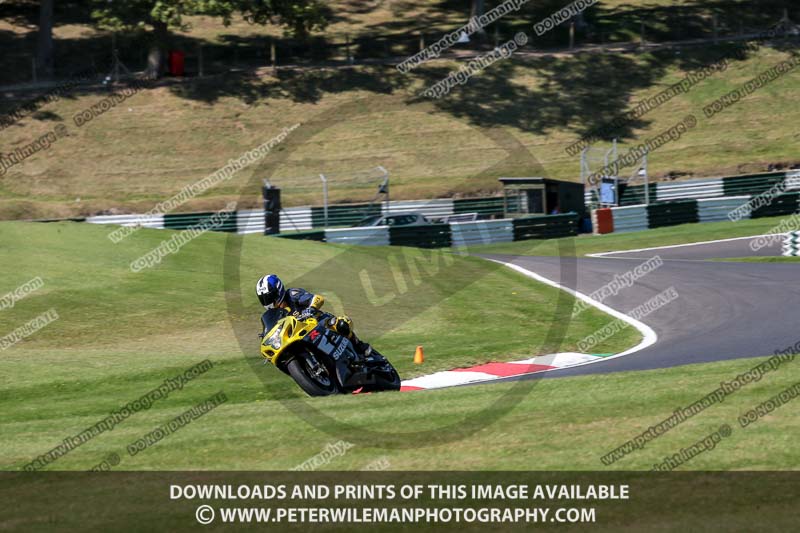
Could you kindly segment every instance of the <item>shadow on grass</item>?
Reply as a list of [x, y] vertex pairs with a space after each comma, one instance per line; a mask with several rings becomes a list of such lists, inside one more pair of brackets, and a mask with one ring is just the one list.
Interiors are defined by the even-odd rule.
[[[724, 59], [736, 62], [753, 55], [740, 44], [685, 48], [680, 51], [666, 50], [642, 54], [582, 54], [539, 57], [517, 57], [495, 63], [440, 99], [430, 101], [434, 109], [468, 121], [473, 125], [485, 128], [511, 127], [537, 134], [546, 134], [553, 130], [568, 130], [579, 136], [602, 130], [604, 140], [632, 138], [637, 129], [646, 128], [651, 122], [645, 117], [629, 121], [613, 132], [603, 128], [628, 110], [634, 94], [651, 88], [652, 95], [666, 88], [660, 81], [671, 67], [690, 71]], [[235, 97], [251, 104], [267, 99], [287, 99], [300, 103], [317, 103], [326, 95], [358, 90], [376, 94], [404, 97], [409, 106], [424, 100], [418, 93], [448, 76], [455, 68], [423, 65], [406, 76], [390, 66], [364, 66], [352, 69], [302, 70], [279, 70], [274, 77], [240, 75], [174, 86], [173, 90], [182, 97], [212, 103], [220, 98]], [[532, 83], [524, 85], [517, 81], [527, 76], [532, 76]]]
[[[542, 135], [556, 128], [583, 135], [601, 128], [626, 112], [634, 93], [650, 88], [658, 93], [660, 81], [670, 67], [691, 70], [724, 58], [741, 59], [749, 54], [738, 45], [688, 47], [647, 53], [610, 54], [596, 53], [561, 54], [545, 57], [517, 57], [495, 63], [432, 104], [434, 108], [483, 127], [512, 127]], [[267, 99], [285, 99], [301, 103], [317, 103], [326, 95], [358, 90], [381, 95], [406, 96], [409, 105], [419, 100], [417, 93], [449, 75], [455, 67], [423, 65], [406, 76], [389, 66], [369, 65], [352, 68], [279, 69], [273, 76], [261, 76], [252, 71], [232, 73], [169, 84], [170, 90], [179, 97], [211, 103], [221, 98], [235, 97], [251, 105]], [[599, 33], [618, 40], [647, 20], [648, 38], [661, 39], [708, 36], [709, 21], [715, 12], [720, 35], [736, 31], [736, 27], [764, 29], [775, 24], [789, 0], [768, 0], [764, 2], [694, 1], [680, 7], [624, 4], [591, 6], [580, 19], [580, 31], [587, 36]], [[398, 16], [416, 7], [413, 2], [393, 2], [390, 8], [398, 13], [397, 18], [365, 28], [376, 35], [403, 34], [418, 47], [416, 32], [422, 28], [452, 23], [453, 13], [464, 11], [460, 1], [443, 0], [420, 16]], [[238, 51], [237, 61], [268, 63], [269, 48], [267, 38], [256, 35], [224, 35], [222, 44], [215, 46], [204, 43], [204, 60], [212, 73], [216, 64], [224, 63], [232, 45]], [[59, 64], [71, 66], [65, 59], [108, 65], [110, 36], [97, 35], [85, 38], [57, 40]], [[506, 30], [516, 25], [532, 34], [532, 24], [566, 3], [560, 0], [528, 5], [500, 20]], [[122, 61], [133, 68], [143, 63], [148, 37], [145, 33], [133, 33], [119, 36], [119, 47]], [[277, 43], [288, 50], [301, 46], [317, 60], [325, 60], [339, 53], [324, 36], [299, 44], [285, 38]], [[0, 31], [0, 48], [7, 50], [32, 49], [35, 33], [20, 34]], [[366, 4], [350, 2], [342, 10], [329, 13], [333, 21], [344, 20], [384, 5], [378, 0]], [[649, 126], [645, 118], [626, 123], [620, 130], [605, 133], [604, 140], [630, 138], [635, 130]], [[191, 53], [202, 43], [196, 38], [173, 35], [172, 47], [190, 52], [186, 65], [192, 65]], [[19, 23], [35, 24], [35, 6], [19, 4], [11, 17]], [[66, 2], [56, 14], [60, 24], [81, 21], [74, 3]], [[565, 28], [558, 28], [542, 39], [534, 38], [527, 48], [537, 48]], [[42, 120], [58, 120], [57, 116], [44, 110], [33, 117]], [[356, 57], [367, 52], [355, 39], [352, 44]], [[17, 61], [24, 70], [19, 54], [11, 53], [6, 61]], [[396, 53], [398, 48], [387, 40], [385, 47]], [[524, 76], [532, 77], [530, 84], [517, 83]], [[412, 44], [406, 52], [415, 53]], [[0, 112], [9, 111], [7, 103]]]

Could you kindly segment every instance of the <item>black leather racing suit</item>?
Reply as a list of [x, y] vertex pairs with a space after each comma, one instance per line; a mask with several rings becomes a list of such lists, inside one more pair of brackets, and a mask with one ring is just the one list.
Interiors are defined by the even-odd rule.
[[[321, 308], [325, 301], [323, 296], [309, 292], [301, 288], [288, 288], [281, 304], [285, 311], [296, 316], [309, 311], [314, 315], [324, 314], [329, 328], [346, 337], [351, 341], [356, 351], [360, 354], [365, 354], [371, 348], [369, 344], [359, 339], [353, 329], [352, 319], [348, 316], [336, 316], [323, 312]], [[280, 317], [279, 313], [271, 313], [269, 309], [262, 317], [262, 323], [265, 327], [264, 334], [271, 328]]]

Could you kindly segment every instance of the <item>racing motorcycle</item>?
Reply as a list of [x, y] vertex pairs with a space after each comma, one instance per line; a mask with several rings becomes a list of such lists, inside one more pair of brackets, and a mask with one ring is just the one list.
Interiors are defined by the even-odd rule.
[[340, 393], [373, 392], [399, 389], [401, 380], [396, 370], [386, 358], [374, 351], [367, 357], [357, 353], [349, 339], [328, 328], [326, 324], [332, 315], [320, 313], [315, 317], [299, 318], [278, 309], [270, 309], [262, 315], [263, 333], [261, 345], [261, 355], [283, 372], [291, 376], [304, 391], [311, 396], [322, 396]]

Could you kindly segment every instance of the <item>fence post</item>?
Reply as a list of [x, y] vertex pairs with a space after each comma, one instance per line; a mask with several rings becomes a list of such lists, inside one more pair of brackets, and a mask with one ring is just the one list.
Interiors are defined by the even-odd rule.
[[575, 33], [575, 25], [574, 21], [570, 21], [569, 34], [569, 49], [573, 49], [574, 47]]
[[349, 34], [346, 34], [346, 47], [347, 59], [347, 63], [352, 65], [353, 63], [353, 59], [351, 55], [350, 44]]
[[276, 71], [277, 63], [276, 52], [276, 48], [275, 43], [273, 38], [270, 42], [270, 58], [273, 71]]
[[204, 69], [203, 50], [203, 46], [199, 43], [197, 48], [198, 60], [198, 73], [199, 77], [203, 77], [204, 75]]
[[319, 176], [322, 182], [323, 186], [323, 198], [324, 220], [324, 225], [327, 229], [328, 225], [328, 184], [326, 176], [324, 174], [320, 174]]
[[718, 15], [715, 11], [712, 16], [713, 34], [713, 38], [714, 44], [718, 44]]
[[641, 19], [640, 24], [640, 39], [641, 37], [640, 46], [645, 48], [646, 44], [646, 27], [644, 19]]
[[420, 33], [419, 38], [419, 51], [422, 52], [425, 48], [425, 43], [424, 34], [422, 33]]

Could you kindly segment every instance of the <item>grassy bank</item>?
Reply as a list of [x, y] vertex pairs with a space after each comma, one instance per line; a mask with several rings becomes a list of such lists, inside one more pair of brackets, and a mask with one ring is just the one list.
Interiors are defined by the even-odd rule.
[[[301, 124], [259, 164], [246, 168], [214, 188], [180, 206], [179, 211], [218, 209], [243, 194], [242, 207], [259, 206], [259, 191], [246, 189], [251, 176], [268, 177], [283, 189], [284, 205], [321, 204], [320, 172], [328, 175], [331, 201], [363, 201], [373, 198], [378, 182], [375, 175], [363, 172], [382, 164], [391, 173], [392, 199], [411, 199], [495, 192], [499, 176], [539, 176], [579, 180], [579, 161], [564, 150], [586, 133], [609, 123], [641, 99], [655, 95], [693, 69], [730, 55], [731, 65], [615, 133], [621, 140], [620, 150], [658, 134], [691, 112], [699, 118], [697, 128], [650, 154], [649, 167], [652, 177], [720, 175], [766, 169], [770, 163], [796, 163], [796, 133], [791, 126], [800, 120], [798, 107], [792, 104], [798, 78], [789, 73], [712, 119], [703, 118], [702, 107], [789, 56], [789, 52], [766, 47], [744, 60], [735, 59], [728, 47], [708, 47], [621, 55], [587, 54], [515, 58], [495, 64], [439, 100], [427, 101], [415, 96], [459, 67], [458, 62], [434, 61], [405, 76], [390, 66], [284, 71], [260, 75], [236, 74], [200, 81], [192, 80], [143, 90], [78, 129], [71, 118], [109, 95], [103, 90], [76, 93], [44, 106], [38, 112], [0, 131], [3, 152], [21, 148], [59, 125], [66, 125], [69, 134], [0, 176], [0, 219], [82, 216], [110, 209], [141, 213], [277, 135], [285, 127]], [[23, 102], [14, 100], [1, 108], [5, 113]], [[598, 76], [609, 82], [597, 86]]]
[[[210, 358], [215, 368], [131, 420], [130, 424], [87, 444], [58, 462], [58, 469], [90, 468], [98, 451], [149, 426], [154, 427], [221, 389], [232, 401], [219, 409], [244, 409], [242, 417], [223, 415], [227, 425], [210, 431], [206, 438], [228, 442], [232, 439], [245, 446], [294, 438], [297, 445], [288, 456], [275, 455], [271, 468], [300, 456], [316, 453], [315, 431], [291, 405], [305, 406], [305, 398], [288, 376], [261, 364], [258, 354], [259, 308], [253, 293], [254, 282], [266, 272], [278, 272], [289, 286], [300, 286], [326, 295], [328, 310], [350, 313], [360, 334], [388, 356], [404, 377], [494, 360], [516, 360], [536, 354], [575, 350], [577, 342], [606, 324], [608, 317], [591, 309], [570, 322], [572, 298], [560, 291], [537, 283], [504, 267], [475, 258], [411, 249], [370, 247], [352, 248], [255, 236], [205, 234], [183, 246], [178, 253], [164, 256], [160, 264], [135, 274], [129, 264], [175, 234], [164, 230], [141, 230], [115, 246], [105, 237], [111, 228], [75, 223], [42, 224], [14, 223], [0, 224], [0, 240], [6, 259], [0, 266], [1, 295], [39, 276], [45, 285], [0, 313], [0, 332], [5, 335], [52, 308], [61, 318], [0, 352], [8, 384], [0, 394], [0, 416], [4, 426], [0, 466], [14, 469], [53, 446], [200, 361]], [[638, 333], [626, 329], [595, 348], [598, 353], [617, 352], [638, 342]], [[198, 468], [209, 449], [206, 439], [193, 438], [173, 449], [175, 453], [189, 443]], [[253, 464], [233, 453], [222, 459], [213, 452], [206, 458], [224, 469]], [[432, 412], [420, 405], [407, 413], [423, 428]], [[426, 364], [420, 367], [411, 362], [416, 345], [425, 346]], [[280, 411], [288, 418], [274, 423], [263, 417]], [[146, 462], [129, 468], [162, 468], [156, 462]], [[315, 403], [326, 411], [345, 404]], [[401, 401], [396, 393], [382, 401]], [[453, 417], [462, 409], [453, 403]]]
[[[333, 309], [340, 304], [354, 315], [358, 329], [396, 362], [402, 374], [413, 375], [411, 356], [415, 344], [424, 344], [429, 359], [419, 371], [535, 353], [544, 347], [558, 293], [506, 270], [472, 258], [453, 257], [449, 266], [442, 257], [438, 273], [425, 274], [425, 263], [419, 262], [419, 286], [405, 270], [408, 292], [400, 295], [390, 263], [403, 264], [402, 249], [354, 249], [257, 237], [242, 239], [241, 259], [223, 267], [221, 257], [238, 252], [222, 234], [203, 235], [152, 269], [134, 275], [127, 267], [132, 260], [159, 244], [170, 232], [141, 230], [118, 246], [105, 241], [106, 228], [74, 224], [39, 225], [3, 223], [1, 245], [14, 256], [2, 265], [3, 292], [39, 274], [46, 285], [0, 314], [3, 333], [53, 306], [63, 318], [0, 354], [9, 383], [0, 394], [0, 417], [3, 421], [1, 466], [14, 470], [207, 357], [214, 367], [51, 465], [50, 469], [88, 469], [115, 453], [121, 459], [116, 469], [286, 469], [297, 465], [342, 439], [355, 445], [323, 467], [335, 470], [361, 469], [376, 461], [391, 469], [516, 469], [599, 470], [603, 455], [758, 363], [751, 359], [661, 370], [431, 391], [315, 399], [304, 398], [287, 377], [257, 363], [257, 306], [250, 303], [251, 282], [267, 269], [283, 273], [287, 281], [325, 292]], [[789, 436], [797, 421], [791, 406], [784, 406], [743, 430], [736, 425], [738, 416], [798, 381], [796, 363], [789, 362], [608, 467], [615, 469], [646, 469], [727, 423], [734, 433], [680, 469], [784, 469], [796, 466], [799, 449]], [[229, 401], [135, 456], [127, 454], [127, 446], [221, 390]], [[566, 327], [563, 350], [608, 319], [589, 309]], [[623, 330], [603, 350], [615, 351], [636, 341]], [[369, 302], [374, 295], [386, 297], [398, 293], [386, 309]], [[375, 293], [371, 297], [364, 290], [359, 271], [366, 271]], [[236, 307], [240, 285], [246, 304]]]

